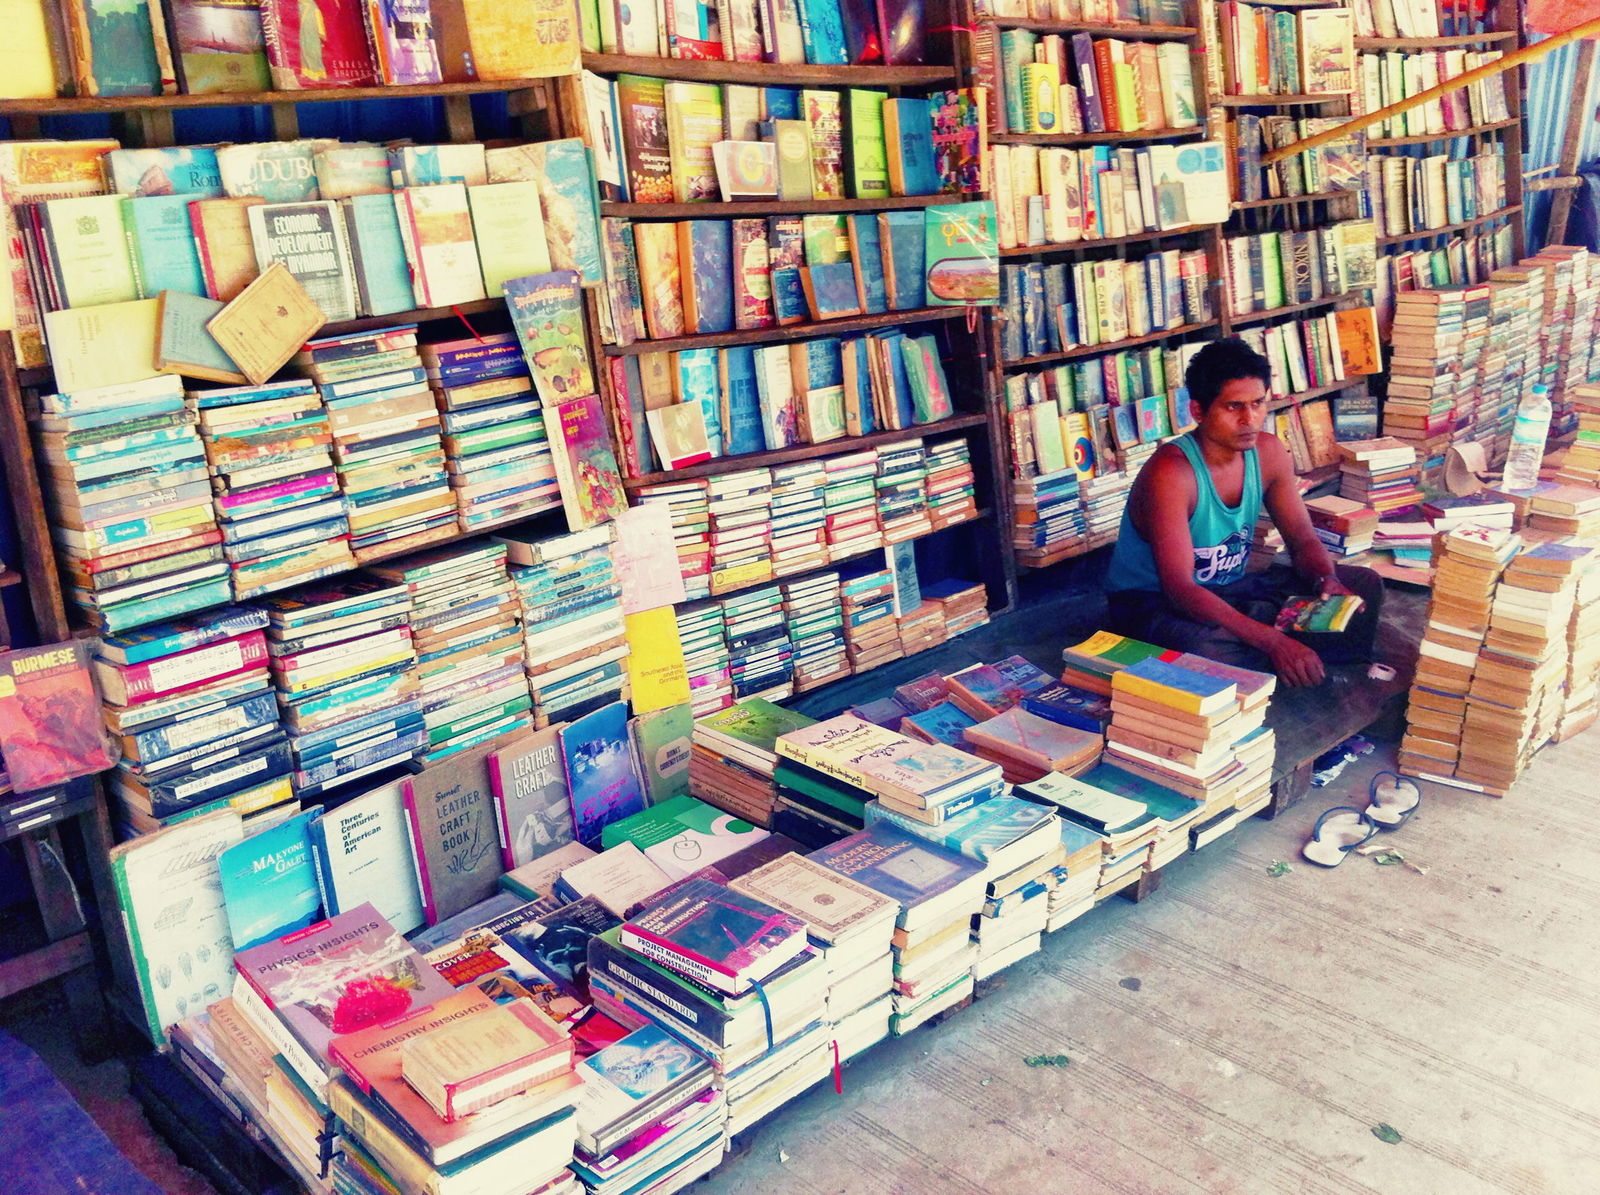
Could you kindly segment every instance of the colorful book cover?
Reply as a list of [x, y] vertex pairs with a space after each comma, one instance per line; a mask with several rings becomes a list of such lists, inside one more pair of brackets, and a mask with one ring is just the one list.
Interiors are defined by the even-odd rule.
[[976, 724], [976, 720], [951, 702], [945, 699], [927, 709], [910, 712], [904, 716], [900, 728], [904, 732], [927, 741], [961, 749], [965, 742], [964, 730]]
[[63, 643], [0, 653], [0, 749], [12, 788], [19, 792], [33, 791], [109, 768], [117, 762], [117, 755], [98, 715], [99, 698], [89, 664], [91, 645], [81, 639]]
[[926, 300], [929, 305], [993, 305], [999, 302], [999, 260], [994, 201], [976, 201], [960, 204], [930, 206], [925, 212], [925, 237]]
[[479, 80], [510, 80], [559, 77], [574, 74], [580, 69], [582, 48], [579, 25], [571, 4], [560, 0], [531, 0], [518, 4], [507, 4], [500, 0], [462, 0], [473, 66]]
[[951, 194], [977, 194], [986, 189], [984, 159], [987, 142], [985, 106], [987, 93], [978, 88], [964, 88], [930, 94], [934, 167], [944, 193]]
[[656, 339], [674, 338], [685, 334], [685, 311], [682, 296], [682, 274], [675, 226], [668, 222], [638, 222], [634, 226], [644, 319], [650, 336]]
[[724, 140], [713, 144], [712, 153], [722, 199], [726, 202], [771, 199], [777, 196], [776, 147], [772, 142], [756, 141]]
[[173, 35], [173, 51], [183, 92], [189, 94], [268, 91], [272, 86], [262, 27], [260, 5], [254, 0], [167, 0]]
[[674, 389], [680, 403], [698, 407], [704, 428], [707, 451], [714, 457], [724, 455], [724, 437], [720, 422], [721, 404], [718, 350], [709, 349], [681, 350], [674, 354]]
[[221, 197], [223, 190], [215, 146], [119, 148], [105, 152], [101, 160], [110, 189], [120, 194], [136, 196], [161, 196], [186, 195], [191, 199]]
[[[970, 859], [986, 863], [1004, 848], [1054, 821], [1054, 811], [1018, 797], [1001, 795], [994, 797], [953, 815], [936, 827], [909, 820], [894, 822], [930, 842], [959, 853]], [[875, 824], [878, 819], [888, 820], [882, 806], [874, 804], [867, 807], [868, 824]]]
[[190, 195], [161, 195], [131, 196], [124, 199], [124, 221], [141, 299], [153, 297], [167, 289], [191, 295], [205, 295], [205, 285], [198, 250], [190, 223], [188, 206], [194, 197]]
[[880, 224], [875, 213], [856, 213], [848, 217], [851, 260], [863, 310], [867, 313], [881, 313], [889, 309]]
[[633, 842], [672, 880], [684, 879], [695, 872], [768, 837], [768, 832], [687, 795], [655, 805], [603, 828], [601, 842], [606, 849], [625, 841]]
[[762, 451], [765, 445], [762, 427], [760, 393], [757, 379], [756, 348], [747, 346], [729, 346], [719, 351], [720, 386], [722, 407], [722, 426], [725, 451], [730, 455]]
[[366, 0], [364, 8], [377, 69], [382, 83], [392, 85], [419, 85], [441, 82], [441, 66], [434, 40], [429, 0]]
[[732, 251], [734, 326], [739, 330], [751, 330], [771, 326], [774, 322], [770, 251], [767, 223], [761, 218], [745, 218], [732, 220]]
[[800, 270], [806, 264], [804, 222], [800, 217], [789, 216], [768, 218], [768, 244], [771, 279], [772, 301], [775, 318], [780, 325], [805, 321], [808, 316]]
[[308, 140], [228, 145], [216, 150], [218, 172], [225, 195], [236, 198], [258, 196], [272, 203], [313, 201], [319, 198], [313, 154], [315, 144]]
[[933, 195], [942, 190], [934, 153], [932, 112], [929, 99], [904, 97], [886, 101], [883, 106], [883, 119], [891, 193], [898, 195]]
[[1278, 630], [1305, 633], [1335, 633], [1344, 631], [1364, 604], [1361, 598], [1353, 595], [1335, 595], [1327, 598], [1303, 597], [1290, 598], [1279, 611], [1273, 623]]
[[630, 200], [637, 203], [668, 202], [673, 201], [673, 164], [666, 114], [664, 82], [658, 78], [622, 73], [616, 80], [617, 102], [623, 152], [625, 157]]
[[1061, 773], [1051, 773], [1038, 780], [1017, 786], [1018, 793], [1056, 811], [1061, 818], [1103, 835], [1115, 835], [1134, 827], [1150, 818], [1145, 803], [1129, 790], [1144, 783], [1107, 764], [1100, 764], [1080, 778], [1069, 777]]
[[146, 0], [74, 0], [65, 10], [79, 92], [83, 96], [109, 97], [158, 95], [176, 90], [172, 61], [165, 26], [159, 7]]
[[486, 298], [465, 185], [458, 182], [421, 186], [409, 186], [392, 193], [417, 301], [425, 306], [443, 306]]
[[491, 745], [465, 751], [428, 766], [406, 782], [406, 805], [428, 924], [435, 924], [494, 893], [502, 870], [488, 761]]
[[705, 462], [712, 457], [703, 410], [697, 402], [680, 402], [646, 411], [646, 422], [650, 431], [651, 445], [665, 469], [674, 470]]
[[688, 220], [677, 223], [680, 271], [684, 284], [683, 290], [686, 330], [692, 334], [731, 332], [734, 328], [734, 303], [732, 225], [728, 220]]
[[851, 194], [857, 198], [879, 198], [889, 196], [889, 184], [883, 122], [883, 103], [888, 97], [886, 92], [851, 88], [847, 93], [849, 129], [847, 162]]
[[907, 911], [957, 887], [982, 871], [981, 864], [928, 842], [893, 825], [878, 823], [809, 854], [808, 858], [899, 903]]
[[932, 335], [918, 337], [906, 336], [900, 338], [900, 348], [913, 403], [915, 423], [922, 424], [952, 417], [954, 410], [938, 351], [937, 343]]
[[723, 119], [721, 92], [717, 85], [673, 80], [666, 83], [663, 88], [667, 132], [670, 149], [672, 200], [680, 203], [701, 200], [716, 200], [720, 196], [711, 146], [722, 139]]
[[536, 731], [492, 753], [488, 760], [504, 865], [508, 871], [572, 842], [571, 808], [558, 737], [557, 725]]
[[1195, 672], [1162, 658], [1146, 658], [1119, 669], [1112, 677], [1113, 693], [1125, 692], [1146, 698], [1191, 714], [1206, 714], [1233, 704], [1236, 699], [1236, 688], [1231, 680]]
[[589, 151], [580, 137], [554, 141], [529, 143], [486, 149], [488, 182], [531, 181], [538, 185], [541, 211], [552, 268], [576, 270], [586, 287], [604, 282], [598, 200]]
[[693, 709], [688, 703], [680, 703], [634, 716], [629, 722], [629, 733], [638, 772], [648, 802], [653, 806], [687, 794], [691, 753], [691, 735], [694, 724]]
[[546, 408], [546, 428], [552, 442], [551, 448], [563, 505], [571, 531], [583, 530], [609, 520], [626, 507], [627, 503], [599, 397], [591, 394]]
[[321, 899], [308, 836], [308, 826], [320, 813], [314, 808], [259, 832], [222, 852], [217, 860], [230, 930], [237, 949], [248, 949], [313, 924], [321, 909]]
[[1102, 732], [1111, 719], [1110, 702], [1106, 697], [1069, 685], [1057, 683], [1037, 692], [1025, 695], [1021, 701], [1021, 707], [1029, 712], [1064, 725], [1091, 732]]
[[812, 188], [811, 198], [820, 200], [845, 198], [845, 189], [843, 167], [844, 150], [843, 139], [843, 103], [838, 91], [808, 90], [802, 92], [805, 117], [809, 130]]
[[424, 925], [425, 912], [405, 814], [403, 781], [397, 780], [353, 797], [314, 818], [308, 831], [320, 878], [327, 915], [334, 916], [368, 902], [403, 935]]
[[606, 826], [644, 809], [644, 795], [633, 764], [627, 731], [628, 709], [626, 702], [614, 702], [562, 728], [558, 734], [571, 801], [574, 838], [585, 846], [596, 847]]
[[595, 385], [585, 341], [581, 285], [577, 273], [569, 270], [556, 270], [548, 273], [508, 279], [503, 285], [509, 311], [542, 402], [553, 405], [594, 392]]
[[262, 0], [261, 15], [266, 51], [274, 88], [284, 90], [371, 86], [380, 83], [368, 44], [362, 6], [349, 0]]
[[623, 924], [621, 943], [722, 990], [740, 994], [751, 978], [761, 979], [805, 948], [805, 926], [798, 918], [708, 879], [691, 879], [650, 903], [643, 911]]

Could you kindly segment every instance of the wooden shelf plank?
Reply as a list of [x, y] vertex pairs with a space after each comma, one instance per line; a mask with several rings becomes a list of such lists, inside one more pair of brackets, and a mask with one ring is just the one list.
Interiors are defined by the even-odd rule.
[[1203, 135], [1203, 127], [1163, 129], [1128, 132], [1084, 133], [1049, 133], [1039, 134], [1023, 133], [991, 134], [989, 139], [990, 144], [1025, 144], [1051, 146], [1066, 146], [1170, 140]]
[[1456, 47], [1483, 44], [1492, 44], [1516, 40], [1517, 34], [1513, 31], [1498, 30], [1479, 33], [1418, 38], [1388, 37], [1355, 37], [1354, 42], [1356, 50], [1384, 50], [1414, 51], [1423, 49]]
[[1350, 294], [1340, 294], [1278, 307], [1263, 311], [1254, 311], [1240, 315], [1230, 315], [1227, 320], [1232, 328], [1268, 322], [1274, 319], [1325, 306], [1335, 306], [1344, 299], [1356, 297]]
[[1360, 192], [1346, 191], [1329, 191], [1295, 196], [1280, 196], [1248, 201], [1234, 201], [1230, 203], [1230, 210], [1239, 211], [1314, 202], [1328, 201], [1356, 197]]
[[1465, 129], [1445, 132], [1438, 134], [1430, 133], [1384, 138], [1368, 138], [1367, 145], [1369, 150], [1373, 149], [1409, 145], [1429, 144], [1490, 133], [1510, 128], [1521, 123], [1516, 117], [1505, 120], [1470, 126]]
[[1200, 34], [1199, 28], [1189, 26], [1127, 22], [1102, 23], [1009, 16], [979, 17], [980, 22], [992, 24], [997, 28], [1028, 30], [1041, 33], [1073, 34], [1082, 33], [1125, 40], [1186, 40]]
[[1116, 237], [1085, 239], [1068, 242], [1055, 242], [1038, 245], [1016, 246], [999, 250], [1002, 257], [1018, 257], [1069, 252], [1082, 249], [1090, 249], [1134, 243], [1151, 242], [1181, 237], [1201, 232], [1209, 225], [1190, 225], [1182, 228], [1160, 231], [1148, 231]]
[[0, 100], [0, 115], [22, 114], [49, 115], [123, 112], [136, 109], [148, 110], [271, 105], [390, 99], [424, 99], [523, 91], [552, 82], [545, 79], [520, 79], [512, 80], [412, 85], [377, 86], [276, 91], [228, 92], [152, 96], [17, 98]]
[[1219, 320], [1213, 319], [1112, 342], [1076, 347], [1062, 351], [1036, 355], [1006, 362], [1001, 366], [1005, 371], [1085, 357], [1110, 353], [1217, 327]]
[[8, 569], [0, 573], [0, 588], [7, 588], [15, 586], [22, 582], [22, 576], [15, 570]]
[[1214, 97], [1212, 102], [1225, 107], [1276, 107], [1320, 104], [1338, 100], [1348, 99], [1349, 93], [1342, 92], [1314, 95], [1303, 94], [1261, 95], [1227, 95]]
[[1354, 378], [1318, 387], [1314, 387], [1285, 397], [1271, 400], [1268, 406], [1268, 412], [1274, 412], [1341, 392], [1362, 384], [1364, 379], [1363, 375]]
[[1405, 243], [1412, 241], [1430, 239], [1454, 232], [1467, 230], [1511, 216], [1522, 210], [1520, 204], [1513, 204], [1471, 220], [1414, 232], [1390, 236], [1379, 236], [1376, 243], [1380, 246]]
[[772, 200], [729, 202], [650, 203], [602, 202], [601, 215], [648, 219], [722, 218], [795, 214], [825, 214], [906, 209], [959, 201], [957, 196], [936, 194], [921, 196], [896, 196], [866, 199]]
[[856, 317], [721, 333], [698, 334], [665, 339], [641, 340], [628, 345], [604, 345], [606, 356], [625, 356], [668, 351], [680, 351], [743, 344], [766, 344], [849, 333], [905, 324], [935, 322], [965, 316], [966, 306], [952, 307], [934, 307], [872, 314]]
[[680, 59], [586, 52], [582, 55], [584, 68], [600, 74], [630, 73], [679, 80], [786, 85], [833, 84], [852, 86], [909, 86], [949, 84], [958, 74], [954, 65], [887, 66], [880, 64], [824, 65]]
[[848, 453], [902, 440], [933, 437], [941, 434], [984, 425], [989, 417], [985, 412], [959, 414], [945, 420], [861, 436], [830, 440], [822, 443], [798, 445], [785, 449], [727, 456], [700, 464], [679, 469], [646, 474], [624, 480], [624, 487], [634, 490], [650, 485], [707, 477], [749, 469]]

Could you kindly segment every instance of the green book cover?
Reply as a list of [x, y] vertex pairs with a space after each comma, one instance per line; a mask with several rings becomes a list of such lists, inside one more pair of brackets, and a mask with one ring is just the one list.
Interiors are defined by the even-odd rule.
[[684, 702], [633, 717], [629, 723], [629, 736], [647, 801], [653, 806], [687, 795], [692, 732], [694, 723], [692, 706]]
[[851, 89], [847, 92], [848, 124], [848, 171], [851, 193], [855, 198], [879, 198], [889, 195], [889, 183], [883, 119], [883, 105], [888, 93], [873, 90]]
[[601, 846], [606, 849], [631, 841], [671, 879], [681, 879], [767, 837], [768, 832], [685, 794], [673, 798], [605, 826], [601, 834]]
[[847, 219], [843, 214], [805, 215], [802, 221], [805, 264], [812, 267], [850, 262], [851, 258]]
[[1276, 233], [1264, 234], [1261, 240], [1263, 265], [1264, 299], [1266, 308], [1270, 310], [1285, 305], [1282, 247], [1281, 236]]
[[814, 724], [815, 720], [760, 698], [745, 698], [734, 705], [699, 721], [699, 727], [770, 753], [776, 740], [781, 735]]
[[925, 213], [925, 289], [927, 305], [995, 305], [999, 303], [1000, 279], [995, 207], [992, 200], [928, 206]]
[[595, 393], [595, 385], [587, 349], [579, 276], [572, 270], [558, 270], [547, 273], [509, 279], [502, 283], [507, 305], [540, 398], [544, 404], [554, 404]]

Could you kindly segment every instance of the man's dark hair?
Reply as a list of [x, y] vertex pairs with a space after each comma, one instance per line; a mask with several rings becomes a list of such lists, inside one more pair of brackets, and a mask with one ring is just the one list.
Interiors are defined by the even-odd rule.
[[1229, 337], [1209, 343], [1192, 359], [1185, 372], [1185, 384], [1190, 398], [1203, 413], [1216, 399], [1227, 382], [1240, 379], [1257, 378], [1270, 389], [1271, 373], [1269, 361], [1238, 337]]

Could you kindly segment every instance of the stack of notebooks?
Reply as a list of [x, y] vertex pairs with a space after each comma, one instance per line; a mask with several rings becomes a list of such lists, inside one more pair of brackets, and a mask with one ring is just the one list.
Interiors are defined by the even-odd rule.
[[709, 497], [706, 482], [700, 479], [643, 486], [633, 493], [638, 504], [659, 503], [667, 505], [671, 513], [675, 545], [688, 599], [704, 598], [710, 594], [711, 549], [709, 525]]
[[268, 616], [267, 647], [282, 720], [295, 756], [295, 790], [300, 797], [319, 796], [356, 778], [411, 759], [428, 744], [418, 693], [410, 625], [411, 605], [406, 589], [399, 586], [373, 586], [370, 582], [346, 580], [278, 596], [260, 603]]
[[436, 549], [372, 569], [375, 575], [406, 590], [409, 597], [412, 644], [416, 653], [418, 690], [428, 738], [418, 761], [427, 764], [507, 732], [531, 726], [528, 685], [522, 672], [523, 646], [516, 589], [507, 574], [505, 544], [486, 542], [468, 546]]
[[723, 627], [728, 649], [728, 672], [734, 699], [757, 697], [773, 700], [789, 696], [793, 690], [793, 652], [787, 629], [783, 595], [778, 585], [767, 585], [721, 601]]
[[700, 717], [732, 704], [732, 691], [729, 679], [729, 654], [723, 627], [722, 607], [717, 602], [701, 602], [675, 608], [675, 618], [690, 688], [690, 701], [695, 716]]
[[976, 498], [976, 482], [971, 461], [971, 447], [964, 438], [952, 438], [926, 444], [926, 499], [929, 519], [933, 529], [937, 530], [976, 518], [978, 513]]
[[[1018, 552], [1054, 552], [1082, 546], [1087, 532], [1080, 494], [1081, 477], [1076, 467], [1070, 466], [1047, 473], [1013, 479], [1013, 503], [1016, 514], [1012, 537], [1014, 546]], [[1054, 410], [1044, 404], [1028, 410]]]
[[985, 894], [982, 864], [882, 822], [823, 847], [810, 856], [814, 861], [896, 902], [898, 909], [892, 941], [894, 959], [891, 1033], [901, 1037], [939, 1013], [952, 1009], [970, 997], [975, 983], [971, 970], [978, 951], [971, 939], [971, 919], [982, 912]]
[[826, 566], [829, 560], [826, 535], [827, 513], [824, 496], [826, 472], [822, 462], [813, 460], [774, 466], [772, 470], [771, 525], [771, 547], [774, 574], [779, 577], [795, 575]]
[[834, 572], [824, 572], [782, 584], [787, 631], [793, 654], [794, 687], [797, 694], [851, 674], [851, 667], [846, 648], [840, 576]]
[[518, 339], [514, 333], [496, 333], [480, 339], [471, 338], [424, 345], [420, 351], [441, 420], [447, 467], [463, 531], [528, 516], [561, 504], [550, 449], [538, 403]]
[[49, 502], [51, 529], [69, 597], [98, 630], [112, 633], [223, 602], [231, 595], [228, 566], [223, 562], [203, 448], [177, 376], [164, 375], [138, 383], [42, 396], [36, 449]]
[[689, 766], [689, 790], [696, 797], [759, 826], [771, 826], [775, 801], [773, 774], [780, 762], [774, 746], [780, 735], [811, 725], [813, 720], [759, 698], [747, 698], [695, 722]]
[[585, 531], [537, 539], [513, 532], [499, 536], [512, 563], [510, 574], [519, 602], [523, 633], [523, 666], [531, 693], [534, 725], [540, 727], [575, 718], [625, 694], [627, 687], [626, 662], [629, 653], [621, 600], [612, 554], [612, 529], [609, 523]]
[[607, 1045], [579, 1063], [577, 1072], [583, 1083], [577, 1110], [578, 1139], [571, 1169], [587, 1191], [595, 1193], [647, 1189], [670, 1191], [688, 1185], [715, 1166], [723, 1154], [727, 1111], [708, 1056], [687, 1045], [657, 1025], [648, 1024]]
[[225, 388], [190, 392], [189, 401], [196, 410], [206, 452], [235, 598], [244, 599], [355, 567], [349, 544], [349, 526], [333, 463], [328, 418], [314, 384], [291, 380], [257, 387]]
[[894, 584], [892, 574], [886, 570], [879, 570], [845, 581], [842, 587], [842, 604], [847, 655], [853, 671], [859, 673], [902, 656], [898, 625], [894, 616]]
[[773, 576], [771, 504], [772, 498], [772, 473], [763, 467], [710, 478], [707, 483], [708, 513], [711, 552], [709, 582], [711, 594], [716, 595], [771, 580]]
[[1337, 445], [1340, 456], [1340, 496], [1356, 501], [1383, 514], [1419, 502], [1423, 495], [1419, 488], [1420, 469], [1415, 448], [1410, 444], [1388, 437], [1374, 440], [1342, 442]]
[[830, 560], [839, 561], [882, 546], [883, 540], [876, 504], [876, 450], [869, 450], [827, 458], [824, 462], [826, 477], [824, 493]]
[[988, 623], [988, 597], [985, 585], [952, 578], [921, 586], [923, 600], [937, 602], [942, 608], [946, 638], [952, 638]]
[[821, 955], [828, 973], [825, 1013], [841, 1063], [888, 1036], [892, 1004], [893, 966], [892, 941], [900, 908], [897, 902], [810, 859], [790, 852], [732, 880], [731, 887], [802, 919], [806, 924], [811, 948]]
[[349, 514], [352, 548], [360, 561], [453, 537], [458, 531], [456, 503], [447, 481], [444, 453], [439, 434], [439, 416], [416, 345], [415, 325], [311, 341], [296, 360], [317, 382], [332, 425], [335, 459]]
[[264, 634], [268, 615], [254, 608], [226, 608], [102, 639], [93, 662], [110, 728], [121, 737], [123, 758], [111, 778], [111, 790], [121, 804], [121, 822], [134, 833], [153, 832], [177, 817], [230, 807], [259, 824], [276, 821], [291, 796], [291, 751], [274, 709]]
[[927, 511], [925, 482], [927, 470], [922, 441], [914, 440], [901, 443], [883, 445], [877, 449], [876, 504], [884, 543], [891, 544], [926, 535], [933, 530]]
[[1519, 547], [1519, 540], [1508, 531], [1463, 526], [1439, 537], [1435, 554], [1432, 591], [1407, 711], [1408, 726], [1397, 756], [1399, 768], [1414, 774], [1453, 776], [1460, 755], [1468, 693], [1475, 664], [1482, 648], [1500, 575]]

